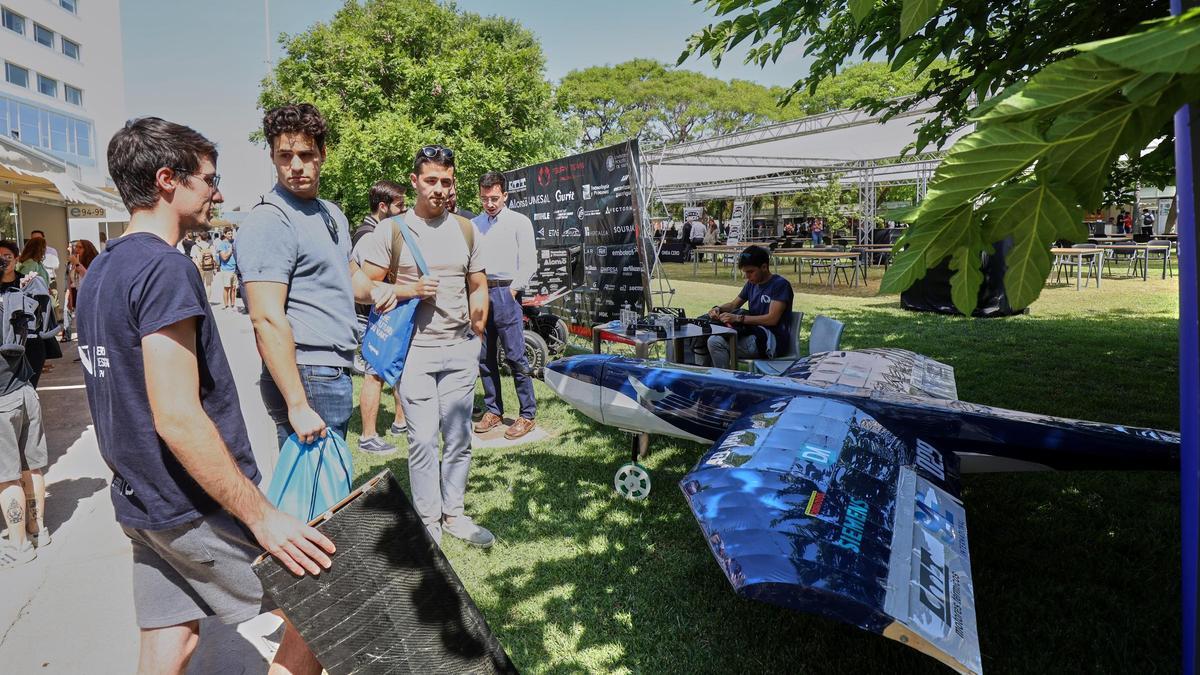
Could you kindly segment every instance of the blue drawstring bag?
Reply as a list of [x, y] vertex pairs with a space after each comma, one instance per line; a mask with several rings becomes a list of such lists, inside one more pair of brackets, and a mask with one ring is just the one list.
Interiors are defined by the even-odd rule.
[[[415, 332], [415, 315], [421, 298], [411, 298], [401, 302], [388, 312], [381, 314], [372, 308], [362, 346], [362, 357], [389, 386], [394, 386], [401, 376], [412, 339]], [[421, 276], [428, 276], [427, 266], [419, 250], [414, 244], [410, 230], [402, 218], [390, 219], [401, 236], [393, 235], [392, 250], [392, 260], [389, 273], [395, 272], [403, 243], [409, 247]]]
[[283, 446], [266, 498], [277, 508], [307, 522], [329, 509], [350, 494], [352, 483], [352, 458], [345, 442], [336, 432], [328, 431], [326, 437], [307, 444], [302, 444], [294, 433]]

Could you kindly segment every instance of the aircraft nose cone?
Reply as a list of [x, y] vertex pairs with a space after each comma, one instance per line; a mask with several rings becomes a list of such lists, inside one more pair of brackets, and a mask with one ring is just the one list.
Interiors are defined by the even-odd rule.
[[580, 411], [598, 421], [603, 421], [600, 403], [604, 365], [613, 357], [604, 355], [581, 355], [556, 360], [547, 364], [544, 374], [544, 380], [562, 399]]

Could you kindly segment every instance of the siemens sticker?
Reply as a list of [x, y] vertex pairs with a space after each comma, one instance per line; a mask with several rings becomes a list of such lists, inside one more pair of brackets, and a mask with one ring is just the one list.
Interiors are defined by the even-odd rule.
[[868, 513], [868, 507], [866, 501], [860, 498], [852, 498], [843, 516], [839, 538], [834, 544], [840, 547], [854, 552], [859, 553]]

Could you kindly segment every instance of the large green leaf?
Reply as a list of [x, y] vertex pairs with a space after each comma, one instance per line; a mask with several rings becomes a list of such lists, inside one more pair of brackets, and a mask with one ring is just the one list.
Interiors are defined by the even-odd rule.
[[1047, 150], [1049, 146], [1045, 139], [1028, 124], [985, 126], [957, 141], [936, 171], [928, 192], [921, 206], [918, 218], [938, 218], [966, 203], [972, 202], [993, 185], [1018, 176]]
[[927, 226], [931, 228], [934, 233], [926, 248], [926, 260], [935, 265], [961, 247], [973, 247], [978, 248], [979, 232], [975, 217], [974, 208], [969, 204], [952, 212], [947, 217], [936, 221]]
[[1170, 114], [1169, 110], [1161, 120], [1148, 113], [1152, 108], [1127, 102], [1123, 104], [1118, 96], [1088, 105], [1059, 117], [1046, 132], [1052, 145], [1037, 168], [1037, 174], [1049, 180], [1072, 186], [1085, 205], [1093, 206], [1098, 205], [1112, 163], [1122, 154], [1139, 152], [1160, 128]]
[[1076, 50], [1090, 53], [1123, 67], [1146, 73], [1195, 73], [1200, 71], [1200, 8], [1193, 8], [1180, 16], [1152, 23], [1149, 30], [1119, 37], [1073, 46]]
[[1023, 309], [1033, 303], [1040, 294], [1048, 277], [1054, 257], [1045, 245], [1033, 238], [1020, 238], [1014, 240], [1014, 247], [1010, 249], [1005, 261], [1007, 266], [1004, 282], [1007, 298], [1011, 307], [1017, 310]]
[[927, 22], [937, 14], [941, 6], [941, 0], [903, 0], [903, 5], [901, 13], [901, 26], [900, 39], [907, 38], [925, 26]]
[[1015, 244], [1006, 257], [1005, 288], [1012, 306], [1019, 309], [1027, 306], [1038, 297], [1049, 272], [1051, 258], [1048, 247], [1065, 232], [1074, 234], [1081, 225], [1083, 213], [1069, 189], [1058, 185], [1028, 179], [1016, 184], [1002, 187], [993, 192], [991, 201], [982, 209], [985, 219], [984, 237], [993, 242], [1012, 236]]
[[875, 0], [849, 0], [849, 9], [856, 23], [860, 23], [868, 16], [869, 16], [875, 5]]
[[982, 122], [1014, 122], [1036, 116], [1043, 118], [1056, 114], [1062, 110], [1081, 105], [1104, 97], [1141, 77], [1137, 71], [1117, 66], [1096, 56], [1086, 54], [1069, 58], [1048, 66], [1029, 80], [1023, 87], [981, 113], [977, 109], [975, 118]]
[[[972, 226], [973, 208], [968, 203], [938, 219], [928, 218], [917, 224], [912, 225], [895, 246], [899, 250], [881, 282], [881, 293], [900, 293], [925, 275], [927, 267], [936, 266], [947, 254], [947, 247], [939, 244], [939, 238], [952, 239], [959, 231], [968, 231]], [[929, 255], [931, 248], [940, 254], [936, 259]]]
[[951, 288], [951, 298], [956, 308], [966, 316], [971, 316], [978, 304], [979, 289], [983, 281], [981, 251], [973, 247], [964, 246], [957, 249], [952, 253], [950, 260], [950, 268], [955, 271], [950, 280]]

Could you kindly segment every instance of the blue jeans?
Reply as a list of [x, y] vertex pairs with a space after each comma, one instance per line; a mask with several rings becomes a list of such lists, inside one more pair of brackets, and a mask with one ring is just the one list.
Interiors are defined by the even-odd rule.
[[[297, 365], [297, 369], [310, 407], [322, 418], [329, 430], [337, 433], [345, 440], [353, 405], [353, 384], [347, 368], [328, 366]], [[286, 402], [265, 366], [259, 384], [263, 402], [276, 426], [280, 448], [294, 432], [289, 422]]]
[[486, 410], [502, 417], [504, 409], [501, 391], [501, 377], [498, 360], [501, 347], [513, 377], [519, 404], [519, 416], [532, 420], [536, 417], [536, 403], [531, 375], [525, 353], [523, 314], [518, 301], [513, 297], [509, 287], [489, 287], [489, 313], [479, 358], [479, 374], [483, 384]]

